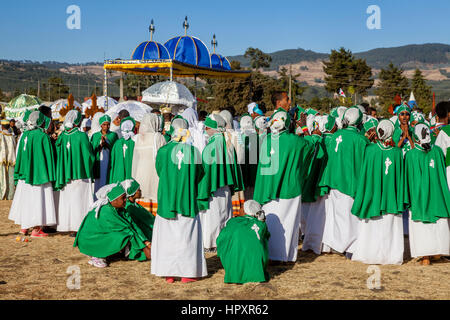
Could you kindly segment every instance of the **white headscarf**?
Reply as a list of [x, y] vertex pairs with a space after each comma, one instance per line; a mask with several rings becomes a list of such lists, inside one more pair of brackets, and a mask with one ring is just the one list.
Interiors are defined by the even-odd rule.
[[395, 128], [393, 123], [392, 122], [392, 121], [385, 119], [384, 119], [379, 122], [376, 130], [377, 132], [377, 134], [380, 140], [383, 141], [389, 140], [392, 136], [394, 132]]
[[159, 132], [161, 118], [156, 114], [154, 113], [145, 113], [140, 123], [139, 133], [154, 133]]
[[204, 123], [198, 121], [198, 115], [196, 111], [192, 108], [187, 108], [181, 115], [188, 123], [190, 133], [192, 142], [192, 145], [196, 147], [200, 152], [202, 152], [207, 143], [207, 138], [203, 131], [204, 127]]
[[74, 127], [75, 123], [75, 122], [80, 115], [80, 112], [74, 109], [72, 109], [66, 114], [64, 122], [63, 121], [64, 128], [68, 129], [72, 129]]
[[122, 136], [125, 140], [129, 140], [131, 138], [135, 135], [134, 130], [135, 124], [130, 120], [126, 120], [121, 122], [120, 128]]
[[118, 126], [114, 124], [114, 120], [118, 117], [118, 114], [115, 112], [113, 112], [109, 114], [111, 118], [110, 129], [110, 131], [115, 132], [118, 136], [118, 138], [121, 138], [122, 136], [120, 125]]
[[92, 123], [90, 119], [86, 118], [84, 120], [83, 118], [80, 128], [83, 129], [89, 127], [91, 127]]
[[248, 200], [244, 202], [244, 211], [246, 214], [256, 218], [261, 221], [265, 221], [265, 213], [260, 204], [254, 200]]
[[288, 117], [288, 116], [287, 112], [283, 111], [277, 111], [272, 117], [270, 127], [271, 131], [273, 134], [277, 134], [279, 133], [286, 128], [286, 121]]
[[229, 129], [234, 130], [234, 126], [232, 114], [227, 110], [224, 110], [219, 113], [219, 114], [225, 121], [226, 125], [226, 129]]
[[98, 213], [102, 206], [107, 205], [109, 202], [107, 195], [117, 184], [108, 184], [110, 185], [106, 185], [99, 189], [95, 195], [97, 199], [94, 203], [90, 205], [88, 211], [95, 209], [95, 217], [98, 218]]
[[101, 126], [99, 123], [99, 119], [105, 114], [101, 112], [97, 112], [93, 117], [92, 122], [92, 124], [90, 132], [90, 136], [91, 136], [95, 133], [101, 131]]
[[248, 113], [251, 115], [253, 112], [254, 107], [257, 105], [255, 102], [251, 102], [253, 103], [248, 104], [247, 109], [248, 107]]

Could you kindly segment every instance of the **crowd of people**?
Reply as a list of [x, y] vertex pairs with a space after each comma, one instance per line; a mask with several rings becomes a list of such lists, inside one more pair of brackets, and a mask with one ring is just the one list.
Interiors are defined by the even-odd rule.
[[173, 283], [177, 278], [190, 283], [208, 275], [204, 252], [217, 252], [225, 271], [225, 282], [236, 283], [269, 281], [268, 263], [296, 263], [300, 240], [303, 250], [318, 254], [341, 254], [352, 260], [370, 264], [403, 264], [406, 238], [412, 256], [425, 265], [450, 255], [450, 129], [448, 125], [450, 102], [438, 103], [433, 118], [428, 118], [417, 108], [413, 109], [406, 103], [397, 106], [393, 118], [377, 119], [376, 110], [363, 105], [333, 108], [328, 115], [309, 108], [292, 107], [287, 93], [279, 91], [272, 95], [273, 112], [267, 112], [265, 105], [249, 104], [247, 113], [237, 117], [227, 108], [207, 114], [188, 107], [174, 116], [169, 107], [155, 108], [138, 122], [125, 110], [111, 116], [99, 112], [87, 120], [77, 109], [69, 110], [60, 128], [51, 121], [51, 109], [42, 105], [38, 111], [26, 112], [13, 133], [10, 125], [3, 121], [0, 144], [2, 157], [1, 188], [3, 200], [13, 198], [9, 218], [22, 227], [19, 233], [45, 239], [49, 232], [67, 232], [75, 238], [74, 246], [89, 257], [89, 265], [105, 268], [114, 256], [140, 261], [151, 260], [151, 273]]

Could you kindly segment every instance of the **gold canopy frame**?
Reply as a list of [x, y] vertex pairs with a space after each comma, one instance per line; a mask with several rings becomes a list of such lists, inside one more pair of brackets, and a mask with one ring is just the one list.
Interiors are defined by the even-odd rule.
[[252, 72], [248, 71], [222, 70], [196, 66], [170, 59], [146, 60], [125, 60], [117, 59], [115, 60], [105, 60], [104, 65], [104, 69], [140, 75], [160, 75], [167, 76], [171, 78], [176, 77], [192, 77], [224, 79], [237, 78], [248, 78]]

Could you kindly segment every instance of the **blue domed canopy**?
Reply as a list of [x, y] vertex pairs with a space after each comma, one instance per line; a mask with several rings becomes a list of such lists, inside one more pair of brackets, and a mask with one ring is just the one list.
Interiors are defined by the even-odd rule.
[[214, 54], [211, 54], [211, 60], [212, 68], [224, 70], [231, 70], [231, 67], [229, 62], [228, 59], [221, 55], [216, 53], [212, 53]]
[[132, 60], [142, 60], [163, 59], [170, 59], [170, 55], [166, 47], [163, 45], [154, 41], [145, 41], [138, 45], [138, 46], [134, 51], [132, 55]]
[[202, 67], [211, 68], [211, 59], [209, 51], [205, 44], [199, 39], [194, 37], [188, 36], [178, 36], [167, 41], [165, 45], [170, 55], [171, 59], [190, 64]]

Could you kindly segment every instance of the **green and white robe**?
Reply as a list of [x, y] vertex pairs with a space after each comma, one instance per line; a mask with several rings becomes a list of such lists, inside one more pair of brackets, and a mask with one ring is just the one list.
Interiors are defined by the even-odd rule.
[[231, 198], [234, 193], [244, 190], [242, 175], [240, 167], [237, 163], [237, 157], [233, 147], [231, 154], [227, 151], [225, 139], [222, 133], [217, 133], [210, 137], [209, 141], [202, 153], [202, 161], [205, 174], [202, 179], [199, 185], [198, 196], [201, 222], [202, 226], [203, 240], [204, 247], [208, 249], [216, 247], [216, 239], [222, 229], [233, 214], [232, 200]]
[[217, 255], [220, 259], [225, 271], [224, 283], [231, 283], [265, 282], [269, 280], [269, 275], [267, 271], [268, 260], [269, 256], [268, 251], [268, 240], [270, 236], [266, 223], [248, 215], [244, 215], [230, 219], [220, 233], [217, 239]]
[[440, 147], [443, 152], [445, 159], [446, 165], [447, 181], [449, 189], [450, 189], [450, 126], [448, 125], [444, 127], [443, 127], [438, 136], [436, 140], [435, 145]]
[[102, 187], [107, 184], [108, 184], [109, 174], [111, 166], [110, 165], [111, 151], [115, 142], [119, 139], [115, 132], [109, 131], [105, 135], [107, 143], [108, 143], [106, 148], [100, 148], [102, 133], [101, 131], [93, 134], [90, 139], [93, 151], [95, 155], [95, 160], [93, 168], [93, 178], [95, 179], [94, 190], [94, 194]]
[[18, 147], [18, 154], [14, 171], [14, 180], [16, 184], [16, 189], [12, 205], [10, 210], [9, 219], [21, 225], [21, 229], [26, 229], [38, 226], [52, 226], [57, 224], [56, 212], [53, 194], [53, 184], [56, 180], [55, 167], [55, 161], [53, 155], [53, 151], [50, 139], [48, 135], [44, 133], [42, 129], [39, 128], [28, 131], [24, 133]]
[[351, 252], [351, 246], [357, 237], [358, 225], [358, 218], [351, 213], [351, 211], [363, 163], [365, 149], [368, 144], [367, 139], [358, 132], [357, 128], [351, 126], [347, 128], [339, 130], [330, 137], [326, 147], [327, 161], [319, 185], [321, 192], [329, 189], [329, 195], [325, 205], [326, 209], [326, 215], [323, 239], [323, 244], [341, 253], [346, 251]]
[[358, 236], [354, 245], [352, 260], [358, 261], [368, 264], [402, 264], [403, 260], [404, 245], [402, 213], [405, 207], [403, 154], [400, 148], [382, 145], [381, 141], [367, 146], [362, 171], [351, 212], [360, 219], [359, 223]]
[[56, 174], [55, 190], [59, 190], [58, 213], [58, 224], [57, 229], [59, 232], [78, 231], [78, 229], [93, 202], [93, 198], [94, 192], [92, 182], [92, 174], [95, 156], [93, 152], [92, 147], [86, 134], [75, 127], [75, 128], [63, 131], [58, 138], [55, 145], [57, 153]]
[[412, 257], [419, 257], [437, 255], [450, 255], [450, 192], [447, 184], [445, 164], [444, 156], [441, 149], [435, 146], [429, 151], [424, 150], [420, 145], [416, 144], [414, 149], [405, 154], [405, 175], [406, 179], [405, 188], [405, 195], [410, 207], [409, 230], [409, 235], [411, 254]]
[[199, 151], [194, 147], [186, 143], [171, 141], [159, 149], [156, 159], [156, 169], [159, 176], [158, 199], [158, 210], [153, 228], [152, 245], [151, 273], [157, 276], [174, 277], [185, 277], [190, 278], [203, 277], [207, 275], [206, 261], [203, 254], [202, 235], [202, 229], [199, 216], [199, 208], [197, 200], [199, 182], [204, 174]]
[[266, 222], [271, 236], [269, 240], [269, 259], [280, 261], [296, 261], [301, 213], [301, 201], [304, 183], [314, 152], [314, 145], [303, 138], [285, 131], [278, 134], [268, 134], [261, 147], [258, 168], [255, 185], [254, 200], [262, 204], [267, 218]]

